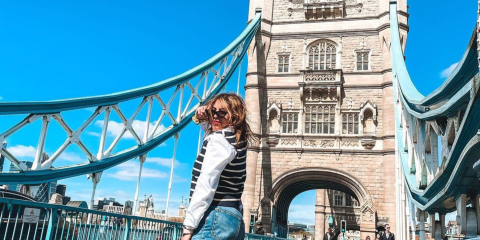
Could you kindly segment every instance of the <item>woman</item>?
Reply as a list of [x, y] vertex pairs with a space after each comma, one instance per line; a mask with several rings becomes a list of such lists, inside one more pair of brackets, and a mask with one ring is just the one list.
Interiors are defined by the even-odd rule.
[[206, 132], [202, 148], [198, 155], [193, 167], [190, 194], [190, 204], [187, 210], [183, 226], [183, 235], [182, 240], [199, 239], [243, 239], [245, 234], [242, 213], [241, 197], [246, 177], [246, 151], [248, 142], [254, 139], [246, 118], [247, 113], [244, 101], [237, 94], [219, 94], [203, 106], [198, 108], [193, 119], [195, 123], [199, 123]]

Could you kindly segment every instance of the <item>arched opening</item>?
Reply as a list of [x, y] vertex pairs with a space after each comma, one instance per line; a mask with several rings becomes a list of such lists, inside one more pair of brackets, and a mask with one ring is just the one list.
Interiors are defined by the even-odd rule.
[[[304, 192], [311, 190], [323, 189], [324, 198], [317, 196], [315, 211], [316, 224], [315, 229], [316, 234], [324, 234], [329, 226], [329, 217], [333, 216], [333, 225], [335, 232], [339, 232], [340, 220], [347, 220], [347, 229], [352, 230], [352, 235], [356, 229], [359, 237], [362, 230], [361, 224], [370, 224], [375, 226], [375, 212], [371, 203], [369, 195], [366, 190], [360, 182], [349, 174], [339, 170], [324, 168], [304, 168], [295, 170], [285, 173], [276, 179], [270, 192], [269, 197], [272, 202], [272, 213], [271, 232], [276, 234], [280, 237], [286, 237], [288, 232], [288, 214], [291, 203], [296, 196]], [[374, 234], [371, 237], [373, 240]]]

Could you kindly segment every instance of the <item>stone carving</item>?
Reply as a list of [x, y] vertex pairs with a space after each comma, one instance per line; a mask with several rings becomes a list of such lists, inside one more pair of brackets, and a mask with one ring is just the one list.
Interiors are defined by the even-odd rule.
[[266, 139], [266, 144], [270, 147], [274, 147], [278, 144], [279, 140], [278, 135], [276, 136], [271, 136]]
[[282, 139], [281, 141], [281, 145], [293, 146], [297, 145], [297, 139]]
[[358, 144], [358, 140], [344, 140], [346, 141], [342, 141], [341, 146], [344, 147], [357, 147], [359, 143]]
[[368, 211], [364, 213], [363, 216], [363, 220], [369, 222], [373, 221], [373, 217], [371, 213]]
[[308, 96], [306, 100], [311, 101], [336, 101], [337, 97], [336, 99], [337, 93], [336, 88], [327, 87], [325, 88], [308, 88], [309, 94], [306, 95]]
[[344, 2], [348, 5], [356, 5], [357, 4], [357, 0], [347, 0]]
[[376, 140], [375, 140], [371, 138], [364, 138], [366, 139], [361, 139], [361, 144], [365, 149], [369, 150], [373, 149], [376, 143]]
[[350, 109], [351, 110], [354, 104], [354, 102], [352, 98], [353, 97], [350, 97], [347, 104], [349, 110]]
[[294, 101], [293, 103], [293, 99], [292, 97], [288, 103], [288, 109], [291, 109], [289, 110], [293, 109]]
[[315, 140], [304, 140], [303, 145], [307, 147], [317, 147], [317, 141]]
[[332, 81], [332, 82], [336, 80], [336, 78], [335, 74], [307, 74], [305, 77], [305, 82], [328, 82]]
[[307, 147], [318, 147], [323, 148], [330, 147], [334, 147], [335, 143], [335, 141], [333, 140], [304, 140], [303, 145]]

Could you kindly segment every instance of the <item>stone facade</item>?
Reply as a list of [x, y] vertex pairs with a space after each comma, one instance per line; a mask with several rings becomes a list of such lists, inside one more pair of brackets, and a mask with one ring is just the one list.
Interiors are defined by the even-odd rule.
[[[315, 189], [330, 189], [345, 192], [356, 198], [358, 204], [347, 217], [355, 220], [362, 240], [368, 235], [373, 240], [376, 225], [389, 222], [395, 232], [397, 195], [395, 188], [395, 164], [393, 94], [391, 63], [389, 49], [389, 0], [251, 0], [249, 18], [253, 17], [256, 10], [262, 10], [262, 27], [248, 53], [248, 68], [245, 100], [249, 110], [252, 130], [260, 139], [256, 145], [251, 145], [247, 155], [247, 179], [243, 196], [245, 222], [249, 223], [251, 215], [258, 217], [268, 231], [285, 238], [289, 205], [295, 196], [304, 191]], [[325, 201], [333, 197], [324, 193], [323, 204], [317, 197], [316, 222], [316, 239], [322, 239], [326, 229], [325, 224], [328, 219], [325, 210], [334, 211]], [[399, 0], [398, 4], [401, 33], [405, 42], [408, 29], [406, 8], [406, 0]]]

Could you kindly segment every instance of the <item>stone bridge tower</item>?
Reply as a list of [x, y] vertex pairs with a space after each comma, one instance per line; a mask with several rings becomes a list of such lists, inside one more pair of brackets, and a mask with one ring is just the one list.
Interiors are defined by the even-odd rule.
[[[388, 222], [394, 233], [402, 217], [397, 214], [400, 199], [396, 183], [395, 143], [392, 75], [390, 53], [389, 0], [250, 0], [249, 19], [253, 18], [256, 11], [262, 11], [262, 26], [248, 52], [248, 68], [246, 90], [246, 101], [249, 109], [252, 130], [259, 135], [260, 141], [249, 149], [247, 157], [247, 180], [243, 197], [245, 222], [247, 230], [252, 216], [258, 218], [269, 232], [285, 237], [287, 233], [288, 209], [291, 202], [301, 192], [317, 189], [316, 220], [316, 239], [322, 239], [328, 225], [328, 220], [332, 215], [334, 228], [342, 218], [347, 220], [349, 229], [359, 230], [361, 240], [368, 236], [373, 240], [376, 228]], [[408, 29], [408, 18], [406, 0], [398, 0], [398, 13], [403, 41], [405, 45]]]

